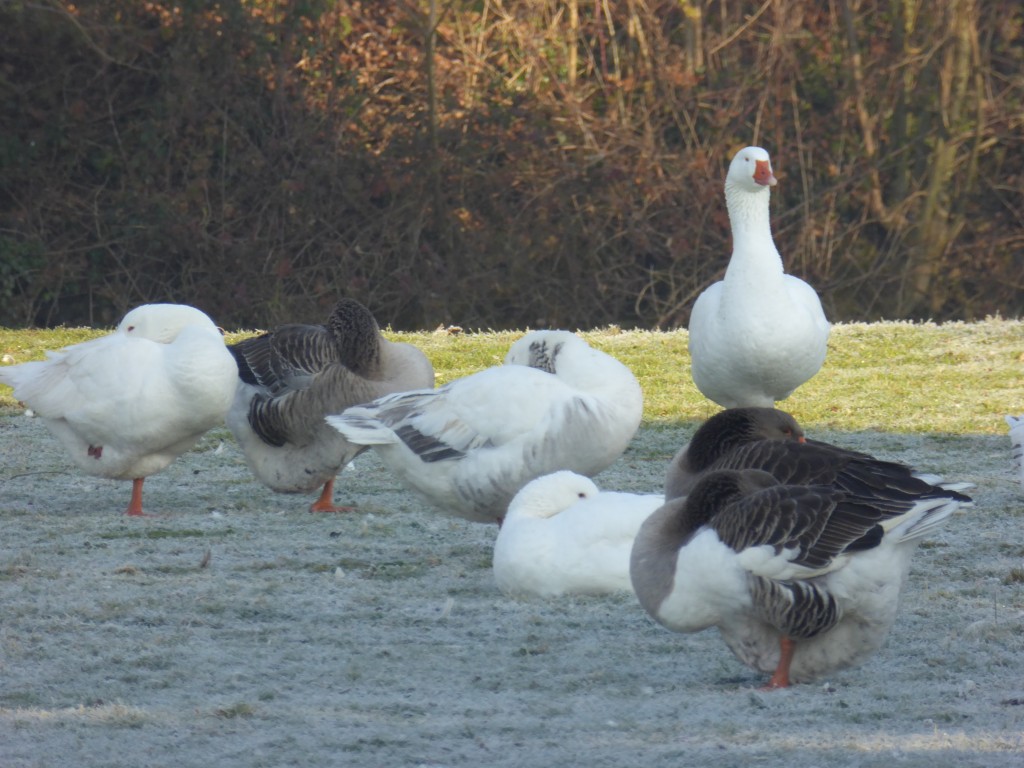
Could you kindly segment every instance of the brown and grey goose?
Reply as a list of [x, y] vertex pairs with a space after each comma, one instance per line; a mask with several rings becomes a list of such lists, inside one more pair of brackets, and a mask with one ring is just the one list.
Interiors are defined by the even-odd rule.
[[[678, 451], [667, 469], [665, 487], [666, 499], [685, 496], [704, 473], [720, 469], [759, 469], [770, 473], [782, 484], [827, 484], [854, 494], [869, 495], [878, 492], [901, 494], [908, 499], [929, 491], [942, 481], [935, 476], [921, 473], [903, 463], [878, 459], [869, 454], [806, 438], [803, 429], [789, 413], [773, 408], [750, 407], [724, 410], [711, 417], [699, 427], [688, 444]], [[962, 484], [941, 484], [944, 490], [957, 490], [968, 486]]]
[[724, 470], [703, 473], [686, 498], [671, 499], [642, 524], [632, 549], [630, 567], [631, 581], [642, 606], [656, 621], [676, 632], [697, 632], [715, 625], [736, 657], [756, 670], [773, 673], [767, 687], [774, 688], [809, 680], [861, 662], [882, 644], [894, 621], [913, 552], [921, 539], [935, 530], [969, 498], [960, 493], [931, 486], [916, 495], [898, 489], [890, 493], [883, 482], [859, 495], [831, 485], [780, 484], [772, 475], [757, 469]]
[[237, 362], [239, 380], [227, 423], [239, 443], [254, 475], [272, 490], [283, 493], [310, 493], [321, 488], [320, 496], [309, 508], [315, 512], [338, 512], [350, 509], [334, 503], [335, 475], [365, 448], [350, 442], [325, 422], [325, 416], [390, 393], [434, 387], [434, 371], [426, 355], [413, 345], [385, 340], [371, 311], [357, 301], [346, 298], [337, 302], [325, 325], [288, 324], [228, 347]]

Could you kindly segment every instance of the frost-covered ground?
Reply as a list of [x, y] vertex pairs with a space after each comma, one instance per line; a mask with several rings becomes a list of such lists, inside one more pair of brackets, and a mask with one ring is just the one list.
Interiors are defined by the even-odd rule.
[[[443, 518], [406, 493], [369, 453], [341, 476], [339, 500], [358, 503], [360, 512], [318, 517], [304, 511], [311, 499], [274, 495], [253, 481], [226, 430], [211, 433], [196, 450], [145, 484], [149, 519], [125, 519], [129, 484], [83, 477], [70, 468], [40, 423], [21, 416], [0, 416], [0, 764], [1, 768], [257, 766], [578, 766], [619, 768], [669, 766], [978, 766], [1024, 766], [1024, 497], [1011, 471], [1007, 437], [816, 433], [820, 437], [975, 483], [976, 508], [956, 517], [918, 552], [900, 618], [885, 648], [868, 664], [818, 683], [770, 693], [757, 689], [764, 679], [736, 662], [713, 631], [685, 637], [650, 622], [632, 596], [517, 602], [499, 594], [489, 568], [495, 528]], [[604, 489], [658, 491], [665, 464], [690, 430], [646, 426], [623, 458], [596, 479]]]

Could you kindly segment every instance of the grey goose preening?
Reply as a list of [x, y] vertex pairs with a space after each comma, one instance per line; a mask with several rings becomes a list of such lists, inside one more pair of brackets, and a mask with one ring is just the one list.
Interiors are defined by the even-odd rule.
[[310, 493], [321, 490], [309, 510], [316, 512], [339, 512], [350, 508], [334, 504], [334, 485], [337, 473], [365, 448], [349, 442], [324, 421], [326, 415], [389, 393], [433, 387], [434, 371], [426, 355], [413, 345], [384, 339], [372, 313], [358, 301], [346, 298], [337, 302], [325, 325], [286, 324], [228, 347], [237, 362], [237, 390], [226, 422], [239, 443], [254, 475], [272, 490], [283, 493]]
[[789, 421], [761, 411], [752, 421], [788, 427], [774, 438], [741, 442], [709, 463], [693, 461], [700, 471], [686, 473], [687, 484], [674, 483], [671, 470], [666, 504], [651, 515], [639, 530], [631, 555], [630, 577], [641, 604], [654, 619], [675, 631], [694, 632], [716, 625], [736, 657], [755, 669], [773, 672], [770, 687], [781, 687], [858, 663], [882, 644], [894, 620], [912, 556], [919, 542], [972, 500], [960, 490], [969, 484], [938, 485], [903, 464], [876, 460], [866, 454], [818, 443], [800, 442]]

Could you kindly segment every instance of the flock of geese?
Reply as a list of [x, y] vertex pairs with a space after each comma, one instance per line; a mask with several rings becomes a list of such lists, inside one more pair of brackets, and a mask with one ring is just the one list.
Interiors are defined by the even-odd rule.
[[619, 459], [641, 425], [642, 388], [629, 368], [567, 330], [533, 330], [512, 344], [503, 363], [435, 388], [433, 367], [419, 348], [385, 340], [372, 313], [355, 300], [341, 299], [323, 326], [291, 324], [229, 346], [210, 317], [185, 305], [151, 304], [131, 310], [111, 335], [48, 353], [47, 359], [0, 368], [0, 380], [49, 427], [81, 471], [133, 482], [128, 515], [141, 515], [144, 478], [165, 468], [213, 427], [226, 422], [257, 479], [276, 492], [316, 495], [311, 512], [338, 512], [333, 487], [339, 471], [364, 450], [372, 450], [403, 484], [446, 514], [499, 525], [493, 553], [493, 577], [504, 594], [539, 596], [633, 592], [649, 616], [671, 630], [690, 633], [716, 626], [734, 655], [752, 668], [772, 674], [767, 687], [782, 687], [861, 662], [881, 645], [893, 623], [915, 546], [971, 500], [964, 484], [949, 484], [902, 464], [808, 439], [792, 416], [773, 407], [816, 373], [824, 361], [829, 327], [814, 289], [784, 271], [769, 228], [769, 190], [776, 180], [766, 151], [750, 146], [733, 157], [724, 187], [735, 246], [725, 277], [702, 293], [693, 308], [689, 339], [693, 379], [702, 393], [725, 408], [704, 422], [666, 466], [664, 488], [646, 495], [600, 490], [591, 478]]

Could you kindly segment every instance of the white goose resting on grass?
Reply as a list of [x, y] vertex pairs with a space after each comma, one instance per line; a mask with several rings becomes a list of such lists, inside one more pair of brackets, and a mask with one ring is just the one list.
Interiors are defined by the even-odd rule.
[[87, 474], [133, 481], [132, 496], [125, 514], [143, 516], [142, 495], [144, 478], [160, 471], [193, 446], [206, 431], [222, 423], [233, 396], [237, 371], [220, 331], [206, 314], [193, 307], [173, 304], [147, 304], [128, 312], [113, 334], [47, 353], [47, 359], [0, 368], [0, 381], [14, 388], [14, 396], [34, 411], [61, 442], [76, 465]]
[[226, 422], [240, 444], [253, 475], [274, 491], [284, 493], [311, 493], [319, 489], [320, 496], [310, 507], [311, 512], [342, 512], [351, 508], [334, 504], [335, 475], [365, 447], [351, 443], [324, 421], [326, 415], [389, 393], [433, 387], [435, 373], [427, 357], [416, 346], [384, 339], [372, 314], [356, 300], [343, 299], [337, 303], [325, 325], [287, 324], [229, 347], [238, 365], [238, 382], [234, 400]]
[[859, 496], [828, 485], [783, 484], [762, 470], [717, 470], [702, 475], [688, 497], [669, 501], [641, 526], [631, 556], [631, 580], [642, 606], [656, 621], [677, 632], [695, 632], [715, 626], [738, 659], [756, 670], [773, 673], [767, 687], [775, 688], [813, 679], [861, 662], [881, 646], [896, 617], [901, 593], [916, 546], [970, 498], [933, 486], [917, 495], [880, 491]]
[[432, 390], [391, 395], [327, 418], [328, 422], [354, 444], [373, 447], [381, 460], [407, 487], [421, 494], [444, 513], [480, 522], [500, 522], [514, 494], [533, 478], [565, 468], [589, 476], [606, 468], [622, 454], [638, 428], [642, 414], [642, 393], [636, 378], [626, 366], [569, 331], [531, 331], [512, 345], [503, 365], [489, 368]]
[[712, 284], [696, 299], [689, 322], [689, 346], [692, 378], [700, 392], [723, 407], [770, 406], [785, 398], [819, 371], [825, 359], [830, 328], [815, 290], [804, 281], [785, 272], [771, 233], [769, 207], [770, 187], [777, 183], [766, 151], [758, 147], [748, 147], [735, 154], [726, 177], [725, 192], [733, 239], [733, 252], [723, 280]]
[[641, 494], [601, 491], [590, 478], [564, 470], [531, 480], [512, 499], [494, 545], [493, 572], [499, 588], [507, 595], [551, 597], [566, 594], [593, 595], [632, 591], [629, 574], [630, 553], [635, 535], [643, 521], [665, 501], [660, 494]]

